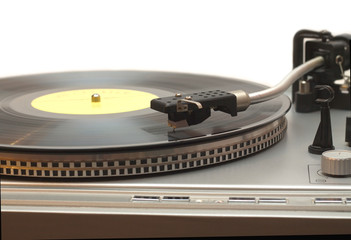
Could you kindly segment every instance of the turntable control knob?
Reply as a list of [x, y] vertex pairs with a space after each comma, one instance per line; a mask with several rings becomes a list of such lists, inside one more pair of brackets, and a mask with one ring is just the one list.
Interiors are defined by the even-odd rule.
[[343, 150], [330, 150], [322, 153], [321, 162], [322, 172], [325, 174], [337, 177], [351, 176], [351, 151]]

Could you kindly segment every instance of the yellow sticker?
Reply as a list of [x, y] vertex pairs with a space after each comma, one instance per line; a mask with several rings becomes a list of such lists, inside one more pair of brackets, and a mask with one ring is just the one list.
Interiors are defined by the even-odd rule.
[[155, 95], [147, 92], [125, 89], [83, 89], [79, 90], [74, 90], [58, 92], [39, 97], [33, 100], [31, 104], [36, 109], [47, 112], [63, 114], [86, 115], [108, 114], [129, 112], [144, 109], [150, 107], [150, 101], [155, 98], [159, 98]]

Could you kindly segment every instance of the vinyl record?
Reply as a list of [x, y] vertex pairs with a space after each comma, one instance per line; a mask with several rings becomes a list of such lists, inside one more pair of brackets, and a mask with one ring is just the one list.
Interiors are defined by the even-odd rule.
[[[290, 100], [284, 96], [262, 103], [251, 106], [244, 112], [240, 112], [236, 118], [222, 112], [212, 111], [212, 116], [202, 123], [194, 126], [172, 130], [167, 124], [167, 115], [150, 109], [150, 99], [171, 96], [178, 92], [183, 94], [211, 90], [243, 90], [253, 92], [266, 88], [256, 83], [218, 77], [177, 73], [133, 71], [96, 71], [92, 72], [73, 72], [32, 75], [1, 79], [0, 100], [0, 146], [2, 153], [2, 163], [1, 174], [37, 176], [34, 169], [29, 175], [30, 169], [25, 168], [20, 175], [21, 167], [16, 170], [6, 170], [6, 166], [30, 166], [33, 162], [50, 162], [49, 176], [61, 176], [60, 171], [66, 171], [65, 176], [69, 175], [67, 166], [81, 165], [90, 162], [94, 162], [95, 169], [108, 171], [110, 175], [130, 175], [153, 172], [145, 169], [129, 168], [133, 170], [126, 169], [120, 174], [110, 174], [114, 168], [117, 172], [123, 168], [118, 162], [128, 161], [127, 165], [133, 165], [134, 161], [151, 168], [156, 166], [156, 172], [160, 171], [160, 162], [181, 161], [178, 156], [189, 154], [180, 148], [192, 147], [196, 153], [201, 154], [194, 145], [218, 142], [243, 135], [273, 123], [286, 124], [282, 119], [290, 107]], [[72, 177], [87, 177], [86, 172], [78, 173], [79, 169], [73, 169]], [[176, 155], [164, 152], [160, 153], [157, 149], [178, 151]], [[39, 176], [43, 176], [48, 164], [44, 163]], [[96, 172], [92, 175], [101, 176], [106, 174]], [[97, 162], [104, 162], [99, 169]], [[114, 161], [113, 165], [107, 161]], [[284, 128], [279, 134], [283, 134]], [[17, 162], [11, 160], [17, 158]]]

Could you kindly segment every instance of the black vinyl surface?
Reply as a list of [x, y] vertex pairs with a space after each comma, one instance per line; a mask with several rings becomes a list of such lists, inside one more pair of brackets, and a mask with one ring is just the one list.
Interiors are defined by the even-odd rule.
[[131, 89], [149, 92], [161, 97], [171, 96], [177, 93], [190, 93], [211, 90], [222, 90], [229, 91], [241, 89], [249, 92], [253, 92], [266, 88], [258, 84], [232, 79], [200, 75], [162, 72], [126, 71], [95, 71], [91, 72], [78, 72], [56, 73], [24, 76], [0, 79], [0, 149], [69, 149], [78, 150], [110, 148], [114, 149], [125, 148], [146, 148], [152, 146], [170, 146], [176, 143], [185, 143], [235, 134], [252, 129], [273, 121], [284, 115], [290, 109], [290, 101], [285, 95], [270, 101], [250, 106], [245, 112], [240, 112], [237, 117], [232, 117], [228, 114], [212, 111], [212, 116], [201, 124], [185, 128], [179, 128], [174, 133], [167, 123], [167, 115], [148, 109], [124, 113], [96, 115], [70, 115], [45, 112], [35, 109], [31, 105], [31, 101], [40, 96], [51, 93], [70, 90], [96, 88]]

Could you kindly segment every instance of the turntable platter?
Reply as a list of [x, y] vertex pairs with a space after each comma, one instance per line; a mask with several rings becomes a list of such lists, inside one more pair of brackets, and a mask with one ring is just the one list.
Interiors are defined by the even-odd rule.
[[[251, 92], [264, 88], [256, 84], [235, 80], [216, 77], [185, 74], [150, 72], [81, 72], [46, 74], [4, 79], [1, 80], [2, 87], [0, 97], [1, 108], [0, 113], [0, 143], [2, 147], [56, 148], [90, 148], [113, 147], [113, 148], [171, 143], [175, 141], [190, 141], [197, 137], [210, 136], [223, 133], [243, 131], [272, 121], [284, 115], [289, 107], [289, 102], [284, 96], [272, 101], [252, 106], [245, 112], [234, 118], [219, 112], [214, 112], [211, 118], [202, 124], [178, 130], [174, 133], [167, 125], [165, 116], [156, 112], [149, 108], [128, 112], [92, 115], [94, 114], [64, 114], [41, 111], [35, 108], [31, 104], [33, 100], [51, 93], [57, 93], [80, 89], [115, 89], [138, 90], [144, 93], [149, 93], [156, 97], [162, 97], [172, 95], [179, 92], [192, 92], [215, 89], [219, 86], [223, 89], [241, 89]], [[130, 105], [134, 102], [127, 101], [115, 104], [126, 105]], [[88, 98], [95, 91], [85, 91]], [[101, 105], [105, 103], [103, 93]], [[148, 98], [146, 102], [147, 106], [152, 98]], [[122, 93], [116, 90], [115, 94]]]
[[[285, 132], [286, 122], [284, 116], [291, 106], [288, 97], [282, 96], [270, 101], [254, 105], [234, 118], [220, 112], [214, 112], [208, 120], [201, 124], [173, 130], [167, 126], [167, 116], [147, 108], [151, 99], [157, 97], [164, 97], [178, 93], [196, 92], [217, 89], [232, 90], [239, 89], [252, 92], [266, 88], [258, 84], [232, 79], [218, 77], [178, 73], [131, 71], [96, 71], [94, 72], [76, 72], [33, 75], [1, 79], [0, 106], [0, 124], [1, 174], [12, 175], [59, 177], [77, 177], [131, 175], [196, 167], [216, 163], [216, 157], [222, 156], [220, 148], [228, 149], [226, 160], [235, 159], [263, 149], [279, 141]], [[265, 137], [274, 139], [264, 146], [253, 142], [254, 148], [246, 148], [246, 141], [258, 142]], [[234, 156], [236, 144], [244, 145], [248, 153]], [[90, 99], [94, 94], [98, 94], [100, 99], [97, 104], [82, 99]], [[98, 105], [107, 106], [104, 112], [94, 112]], [[88, 110], [81, 110], [84, 104], [88, 104]], [[212, 161], [207, 155], [215, 155]], [[202, 161], [197, 166], [193, 161]], [[133, 165], [138, 167], [124, 167]]]

